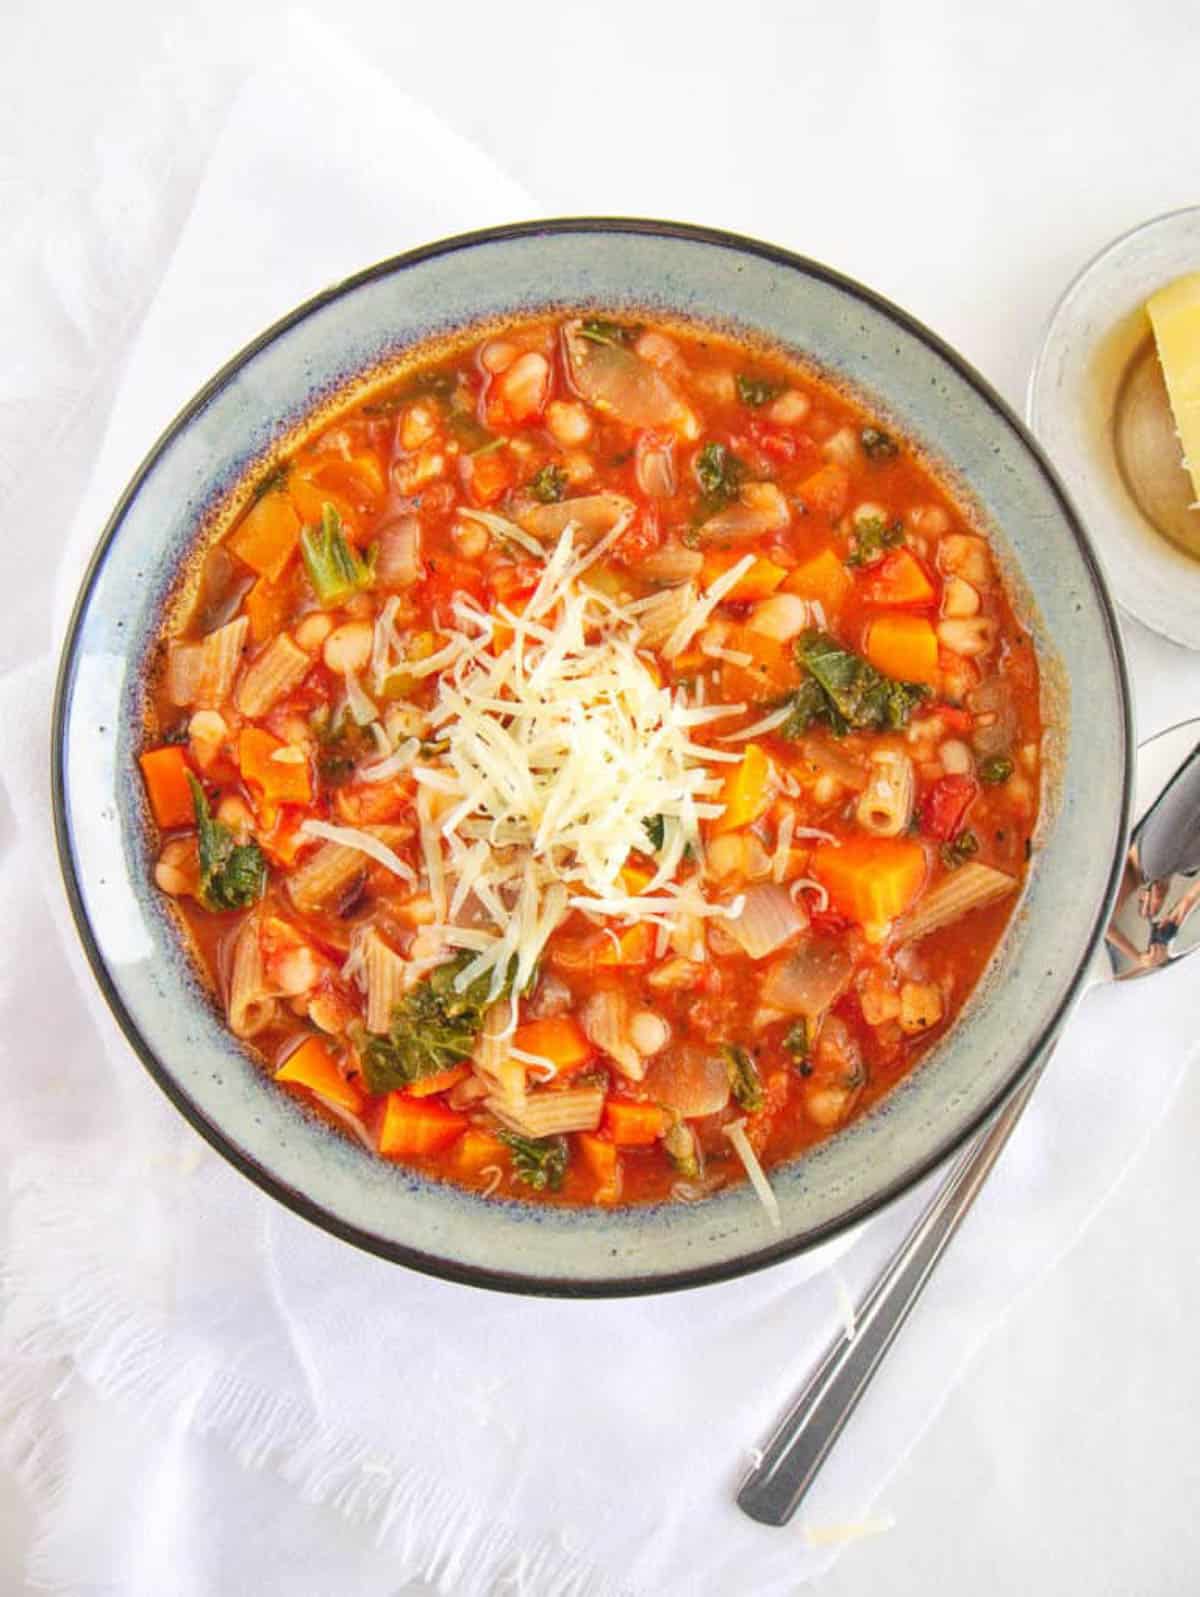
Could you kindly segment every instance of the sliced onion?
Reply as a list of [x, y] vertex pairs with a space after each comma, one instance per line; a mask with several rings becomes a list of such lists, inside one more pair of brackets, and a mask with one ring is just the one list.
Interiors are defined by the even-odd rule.
[[649, 498], [670, 498], [676, 491], [676, 479], [673, 456], [673, 440], [658, 437], [651, 433], [641, 435], [635, 450], [635, 473], [639, 489]]
[[685, 1044], [669, 1048], [649, 1061], [644, 1080], [645, 1088], [657, 1102], [687, 1118], [702, 1117], [721, 1112], [729, 1103], [730, 1089], [728, 1066], [715, 1050]]
[[760, 990], [760, 998], [769, 1006], [809, 1018], [816, 1018], [832, 1005], [849, 984], [852, 968], [850, 958], [839, 942], [829, 938], [814, 938], [789, 953], [767, 971]]
[[612, 1059], [622, 1074], [633, 1080], [640, 1080], [646, 1075], [646, 1063], [632, 1042], [629, 1031], [629, 1007], [625, 994], [618, 990], [602, 990], [593, 994], [584, 1006], [580, 1018], [584, 1032], [593, 1044]]
[[774, 952], [807, 928], [809, 919], [803, 907], [794, 902], [786, 888], [773, 882], [753, 885], [746, 892], [741, 917], [725, 922], [725, 928], [752, 959], [761, 959]]
[[681, 545], [667, 545], [645, 557], [638, 566], [638, 575], [651, 582], [671, 585], [684, 582], [699, 575], [703, 568], [704, 558], [700, 551], [686, 548]]
[[743, 539], [781, 531], [789, 525], [791, 513], [784, 495], [775, 484], [767, 482], [746, 483], [737, 500], [705, 521], [700, 529], [700, 537], [707, 542], [721, 537]]

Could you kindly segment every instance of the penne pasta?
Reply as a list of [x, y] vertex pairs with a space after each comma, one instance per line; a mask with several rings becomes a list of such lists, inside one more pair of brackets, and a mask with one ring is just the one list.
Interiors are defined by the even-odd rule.
[[857, 822], [865, 830], [880, 837], [895, 837], [906, 831], [912, 819], [914, 799], [914, 774], [911, 760], [903, 751], [881, 750], [873, 753], [868, 770], [867, 783], [860, 796], [856, 809]]
[[551, 1091], [533, 1092], [526, 1097], [523, 1107], [516, 1109], [507, 1100], [493, 1094], [486, 1101], [486, 1106], [507, 1129], [531, 1138], [541, 1138], [576, 1131], [594, 1131], [599, 1125], [605, 1101], [605, 1090], [598, 1085]]
[[261, 716], [300, 683], [312, 665], [311, 659], [286, 633], [276, 638], [248, 667], [237, 694], [237, 706], [243, 715], [254, 717]]
[[373, 928], [364, 937], [363, 954], [367, 988], [366, 1026], [370, 1032], [385, 1033], [390, 1023], [393, 1009], [404, 993], [406, 962]]
[[216, 708], [228, 699], [241, 662], [248, 626], [248, 617], [241, 615], [197, 642], [172, 644], [168, 655], [167, 690], [172, 703], [180, 707]]
[[309, 858], [294, 868], [289, 879], [289, 892], [293, 903], [302, 913], [313, 914], [329, 908], [346, 895], [352, 885], [364, 876], [368, 867], [368, 861], [361, 851], [336, 843], [326, 843]]
[[258, 916], [252, 916], [243, 923], [235, 941], [230, 971], [227, 1013], [231, 1030], [240, 1038], [249, 1039], [266, 1029], [275, 1018], [278, 1004], [265, 985], [264, 967], [259, 935], [260, 923]]
[[995, 902], [1016, 889], [1019, 884], [1016, 878], [983, 864], [969, 863], [956, 870], [928, 893], [898, 930], [906, 941], [913, 941], [952, 923], [971, 911]]

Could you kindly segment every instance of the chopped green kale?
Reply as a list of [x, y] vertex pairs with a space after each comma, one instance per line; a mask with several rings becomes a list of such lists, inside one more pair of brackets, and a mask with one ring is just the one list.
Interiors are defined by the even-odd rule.
[[459, 992], [454, 985], [457, 977], [476, 956], [465, 951], [435, 969], [405, 995], [393, 1009], [388, 1033], [369, 1037], [362, 1054], [363, 1073], [369, 1090], [376, 1094], [409, 1086], [415, 1081], [439, 1073], [471, 1058], [486, 1011], [495, 999], [510, 994], [516, 965], [510, 968], [499, 994], [491, 994], [491, 973], [480, 976]]
[[283, 490], [286, 485], [290, 470], [290, 463], [285, 461], [278, 464], [263, 476], [254, 488], [251, 499], [251, 504], [255, 504], [268, 495]]
[[188, 777], [195, 816], [200, 867], [200, 899], [205, 907], [214, 911], [244, 909], [260, 900], [265, 890], [267, 870], [263, 854], [255, 842], [237, 843], [231, 828], [213, 818], [208, 801], [199, 782], [189, 772]]
[[736, 384], [739, 397], [743, 403], [752, 408], [758, 408], [776, 396], [780, 391], [779, 385], [764, 378], [752, 378], [740, 372], [736, 377]]
[[732, 1045], [724, 1045], [721, 1050], [726, 1062], [731, 1094], [741, 1108], [749, 1113], [757, 1112], [763, 1108], [765, 1099], [761, 1077], [754, 1060], [746, 1049]]
[[450, 415], [448, 421], [449, 426], [464, 449], [471, 455], [476, 455], [486, 450], [499, 447], [506, 441], [496, 437], [480, 423], [475, 414], [469, 410], [455, 410]]
[[942, 845], [940, 851], [940, 856], [947, 869], [957, 869], [978, 852], [979, 844], [976, 834], [969, 830], [963, 830], [958, 836]]
[[324, 502], [320, 527], [310, 526], [301, 531], [300, 546], [304, 565], [317, 598], [323, 608], [334, 608], [354, 593], [370, 587], [374, 579], [374, 551], [369, 551], [365, 558], [345, 540], [339, 514], [331, 503]]
[[729, 504], [736, 496], [747, 475], [745, 464], [724, 445], [716, 442], [709, 442], [697, 454], [694, 470], [703, 493], [696, 507], [695, 522], [698, 526]]
[[541, 504], [550, 504], [562, 501], [567, 487], [567, 475], [560, 466], [550, 462], [537, 472], [528, 485], [531, 493]]
[[790, 1028], [783, 1040], [784, 1050], [791, 1056], [794, 1065], [802, 1070], [808, 1065], [811, 1048], [808, 1020], [800, 1017]]
[[1000, 785], [1008, 781], [1013, 774], [1014, 767], [1012, 759], [1003, 755], [994, 755], [980, 762], [978, 772], [980, 780], [986, 785]]
[[582, 321], [579, 328], [580, 336], [594, 343], [621, 347], [629, 342], [633, 329], [603, 318], [589, 318]]
[[872, 426], [868, 426], [861, 429], [860, 440], [863, 449], [869, 459], [877, 461], [896, 457], [899, 452], [899, 446], [890, 434]]
[[795, 643], [796, 658], [808, 675], [791, 699], [791, 713], [779, 730], [784, 737], [798, 738], [814, 724], [825, 724], [839, 737], [849, 730], [897, 731], [906, 725], [914, 709], [927, 694], [927, 687], [887, 678], [862, 657], [842, 647], [827, 634], [815, 629], [802, 633]]
[[859, 567], [874, 564], [886, 549], [894, 548], [904, 542], [904, 531], [902, 523], [898, 521], [888, 524], [880, 517], [870, 517], [856, 524], [854, 547], [845, 560], [846, 566]]
[[511, 1149], [513, 1172], [517, 1179], [537, 1191], [557, 1191], [561, 1188], [569, 1158], [568, 1145], [565, 1137], [561, 1135], [538, 1139], [525, 1137], [511, 1131], [500, 1131], [497, 1136]]
[[677, 1118], [662, 1139], [663, 1149], [680, 1175], [687, 1179], [696, 1179], [700, 1173], [699, 1160], [695, 1135], [682, 1119]]
[[643, 818], [642, 824], [652, 849], [657, 852], [663, 848], [665, 840], [665, 818], [661, 813]]

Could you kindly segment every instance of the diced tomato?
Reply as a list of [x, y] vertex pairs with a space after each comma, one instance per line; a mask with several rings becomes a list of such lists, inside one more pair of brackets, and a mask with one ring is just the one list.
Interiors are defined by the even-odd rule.
[[662, 530], [657, 511], [649, 507], [641, 511], [629, 528], [612, 547], [611, 557], [614, 561], [634, 568], [639, 561], [659, 547], [662, 539]]
[[809, 509], [824, 514], [831, 520], [836, 520], [845, 512], [850, 490], [850, 475], [845, 467], [836, 462], [830, 462], [819, 469], [799, 485], [798, 496]]
[[927, 714], [940, 720], [947, 731], [960, 735], [967, 735], [973, 730], [974, 719], [970, 711], [944, 702], [930, 706]]
[[481, 507], [495, 503], [511, 487], [514, 480], [513, 469], [506, 449], [491, 449], [486, 452], [463, 457], [460, 463], [460, 471], [463, 482], [475, 504]]
[[970, 776], [954, 774], [942, 777], [931, 786], [921, 801], [918, 812], [919, 824], [924, 834], [938, 841], [948, 841], [955, 837], [961, 828], [967, 811], [979, 792], [978, 783]]
[[526, 597], [532, 593], [538, 584], [543, 568], [529, 561], [516, 564], [506, 564], [495, 567], [489, 575], [489, 583], [497, 600], [510, 606], [515, 597]]

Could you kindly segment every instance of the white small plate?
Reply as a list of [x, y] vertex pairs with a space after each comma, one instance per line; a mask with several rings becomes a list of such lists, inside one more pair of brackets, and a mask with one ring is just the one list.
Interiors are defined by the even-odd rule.
[[1116, 240], [1084, 267], [1067, 288], [1053, 312], [1031, 376], [1026, 407], [1029, 424], [1059, 470], [1094, 541], [1113, 594], [1121, 606], [1153, 630], [1190, 649], [1200, 649], [1200, 564], [1156, 531], [1129, 492], [1116, 458], [1112, 424], [1116, 397], [1131, 360], [1151, 334], [1143, 304], [1155, 291], [1188, 272], [1200, 271], [1200, 207], [1156, 217]]

